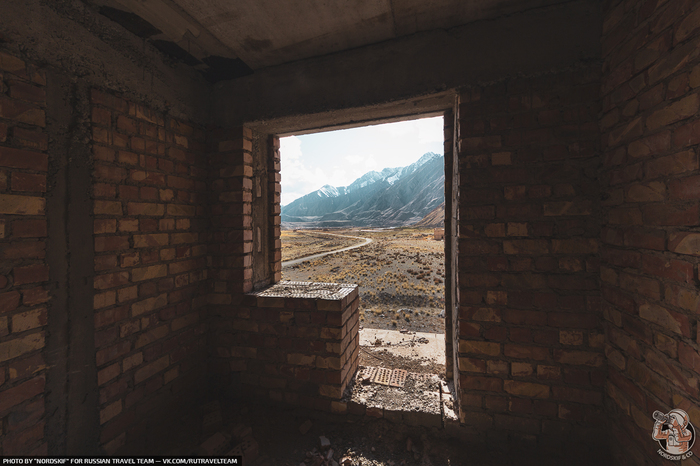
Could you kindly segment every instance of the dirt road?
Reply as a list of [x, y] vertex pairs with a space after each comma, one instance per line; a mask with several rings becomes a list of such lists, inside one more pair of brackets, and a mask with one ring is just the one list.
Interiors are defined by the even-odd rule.
[[316, 235], [320, 234], [339, 237], [363, 240], [364, 242], [359, 244], [330, 251], [315, 254], [284, 262], [281, 263], [282, 268], [292, 266], [311, 260], [320, 258], [329, 255], [347, 251], [364, 246], [373, 242], [371, 238], [326, 233], [314, 232]]

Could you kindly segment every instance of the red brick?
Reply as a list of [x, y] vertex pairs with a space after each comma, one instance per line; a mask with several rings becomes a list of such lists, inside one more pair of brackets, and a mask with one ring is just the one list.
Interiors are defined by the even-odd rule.
[[671, 259], [667, 259], [660, 256], [642, 255], [642, 271], [647, 274], [685, 283], [692, 283], [694, 278], [694, 267], [691, 263], [683, 261]]
[[114, 150], [101, 146], [93, 145], [93, 149], [94, 159], [109, 162], [114, 161]]
[[138, 133], [138, 125], [136, 121], [124, 115], [119, 115], [117, 122], [117, 128], [122, 131], [129, 133]]
[[131, 347], [131, 342], [127, 341], [126, 340], [104, 349], [102, 349], [96, 352], [96, 363], [98, 367], [103, 365], [120, 357], [126, 354], [130, 351]]
[[669, 131], [664, 131], [635, 141], [629, 144], [628, 151], [629, 156], [633, 158], [648, 157], [653, 157], [665, 153], [670, 149], [671, 135]]
[[129, 236], [99, 236], [94, 238], [95, 246], [95, 251], [98, 252], [113, 251], [120, 250], [129, 249]]
[[639, 306], [639, 317], [647, 321], [653, 322], [669, 330], [687, 337], [691, 336], [691, 329], [690, 322], [687, 316], [666, 308], [656, 305], [646, 303]]
[[119, 197], [122, 199], [138, 199], [139, 193], [139, 189], [137, 186], [121, 185], [119, 187]]
[[504, 350], [505, 357], [523, 359], [546, 360], [551, 359], [548, 348], [544, 347], [520, 345], [506, 344]]
[[697, 350], [692, 347], [684, 342], [680, 342], [678, 350], [678, 355], [680, 363], [685, 367], [690, 369], [694, 371], [695, 373], [700, 374], [700, 355]]
[[159, 198], [158, 193], [158, 189], [154, 187], [141, 187], [140, 190], [140, 196], [139, 194], [140, 199], [145, 200], [158, 200]]
[[471, 376], [461, 375], [460, 380], [460, 384], [463, 389], [476, 390], [481, 390], [495, 392], [502, 392], [502, 379], [493, 377]]
[[649, 225], [666, 226], [694, 226], [700, 224], [700, 213], [698, 205], [684, 206], [686, 205], [675, 205], [668, 202], [663, 204], [654, 204], [643, 207], [643, 215], [645, 224]]
[[26, 306], [31, 306], [49, 301], [50, 297], [50, 292], [42, 287], [37, 287], [22, 291], [22, 303]]
[[607, 262], [613, 265], [620, 267], [641, 268], [641, 254], [635, 251], [621, 250], [607, 248], [602, 251], [601, 257]]
[[120, 219], [118, 223], [118, 228], [120, 232], [129, 232], [138, 231], [139, 227], [139, 220], [131, 218], [127, 218], [125, 219]]
[[698, 166], [698, 158], [694, 151], [690, 150], [672, 155], [655, 159], [647, 162], [645, 169], [647, 179], [651, 179], [671, 175], [677, 175], [697, 170]]
[[[5, 436], [2, 447], [5, 455], [16, 455], [18, 456], [27, 453], [31, 454], [35, 451], [29, 449], [44, 438], [45, 421], [41, 421], [29, 428], [18, 433]], [[42, 456], [46, 456], [46, 442], [38, 449], [35, 454]]]
[[128, 212], [129, 215], [140, 216], [138, 215], [151, 216], [163, 216], [165, 212], [165, 208], [163, 204], [149, 203], [141, 203], [129, 202], [127, 206]]
[[634, 228], [624, 233], [624, 245], [630, 247], [644, 249], [661, 250], [661, 251], [665, 250], [665, 233], [661, 230], [645, 230]]
[[11, 178], [11, 187], [13, 191], [30, 192], [46, 192], [46, 175], [38, 175], [15, 172], [13, 172]]
[[43, 394], [45, 381], [44, 377], [36, 377], [12, 388], [2, 391], [2, 395], [0, 398], [0, 415], [6, 414], [9, 409], [19, 404], [40, 394]]
[[553, 312], [548, 314], [548, 324], [553, 327], [562, 328], [577, 328], [581, 329], [586, 328], [594, 328], [598, 325], [597, 317], [591, 314], [578, 312]]
[[14, 408], [8, 418], [8, 432], [13, 432], [22, 431], [37, 424], [39, 420], [43, 417], [45, 412], [44, 405], [44, 400], [40, 398], [32, 402]]
[[581, 365], [585, 365], [595, 367], [600, 367], [604, 365], [605, 361], [604, 354], [588, 351], [566, 350], [554, 349], [554, 360], [560, 363], [580, 366]]
[[101, 271], [113, 269], [117, 267], [117, 259], [116, 255], [100, 255], [95, 257], [94, 266], [96, 271]]
[[14, 259], [43, 259], [45, 256], [45, 241], [23, 241], [21, 242], [15, 242], [7, 245], [4, 249], [0, 250], [0, 258], [13, 260]]
[[692, 35], [697, 32], [698, 28], [700, 28], [700, 10], [696, 10], [683, 16], [682, 15], [680, 22], [675, 29], [674, 43], [678, 43], [683, 41]]
[[94, 288], [98, 290], [108, 289], [124, 285], [129, 283], [129, 272], [118, 272], [116, 273], [99, 275], [95, 276], [94, 281]]
[[15, 237], [43, 237], [47, 236], [47, 224], [46, 220], [15, 220], [12, 224], [12, 235]]
[[96, 165], [94, 169], [94, 175], [96, 179], [101, 180], [115, 182], [120, 183], [126, 178], [127, 174], [126, 170], [122, 168], [109, 165]]
[[680, 100], [669, 104], [665, 107], [655, 111], [646, 118], [646, 127], [652, 132], [656, 130], [670, 125], [684, 119], [694, 116], [700, 107], [700, 96], [697, 94], [690, 94]]
[[[15, 145], [30, 149], [36, 149], [34, 150], [44, 151], [48, 149], [48, 135], [41, 131], [30, 130], [18, 127], [13, 127], [12, 132], [12, 141]], [[2, 141], [2, 125], [0, 125], [0, 141]]]
[[676, 128], [673, 134], [673, 143], [675, 147], [685, 147], [700, 144], [700, 120], [696, 120], [680, 127]]
[[485, 339], [492, 341], [505, 341], [507, 338], [507, 328], [505, 327], [494, 326], [484, 331], [483, 335]]
[[0, 147], [0, 166], [4, 167], [42, 171], [48, 171], [48, 154], [6, 147]]
[[10, 119], [31, 125], [45, 127], [45, 111], [39, 108], [34, 105], [17, 100], [6, 98], [0, 96], [0, 118]]
[[34, 265], [22, 267], [17, 267], [13, 269], [14, 280], [14, 284], [19, 285], [29, 283], [34, 283], [48, 281], [49, 277], [48, 270], [48, 266], [39, 263], [38, 265]]
[[111, 112], [107, 109], [102, 108], [98, 107], [93, 107], [91, 113], [91, 121], [98, 124], [103, 126], [110, 127], [112, 118], [111, 117]]
[[487, 395], [482, 397], [481, 395], [472, 395], [468, 393], [462, 394], [462, 404], [469, 406], [474, 406], [480, 408], [482, 407], [481, 399], [483, 398], [485, 408], [492, 412], [504, 412], [508, 410], [509, 403], [507, 398], [502, 396], [491, 396]]
[[672, 199], [693, 200], [700, 197], [700, 176], [691, 176], [688, 177], [672, 179], [669, 183], [669, 189]]
[[93, 231], [95, 234], [112, 233], [116, 232], [116, 227], [117, 223], [116, 219], [99, 219], [94, 221]]
[[660, 299], [660, 287], [659, 282], [653, 279], [636, 275], [632, 275], [625, 273], [620, 273], [620, 286], [622, 289], [658, 300]]
[[127, 305], [116, 308], [109, 309], [104, 311], [98, 312], [95, 313], [95, 327], [98, 328], [113, 324], [125, 320], [129, 315], [129, 306]]
[[91, 102], [94, 104], [100, 104], [123, 113], [126, 113], [128, 110], [128, 105], [125, 100], [120, 98], [100, 91], [96, 89], [91, 89]]
[[94, 183], [93, 186], [93, 193], [95, 197], [101, 197], [112, 198], [116, 197], [116, 189], [114, 185], [101, 183]]
[[15, 310], [19, 305], [19, 301], [20, 295], [18, 291], [8, 291], [10, 292], [0, 294], [0, 314], [4, 314]]
[[139, 165], [139, 156], [133, 152], [123, 151], [118, 151], [118, 162], [131, 165]]
[[131, 170], [129, 175], [132, 180], [146, 184], [149, 184], [164, 187], [165, 185], [165, 175], [159, 173], [142, 171], [140, 170]]
[[503, 320], [509, 323], [519, 325], [535, 325], [542, 326], [546, 325], [547, 319], [546, 313], [538, 311], [530, 311], [522, 310], [508, 309], [503, 311]]
[[550, 387], [547, 385], [536, 383], [509, 380], [505, 380], [504, 383], [504, 390], [512, 395], [521, 396], [525, 396], [537, 398], [548, 398], [550, 393]]

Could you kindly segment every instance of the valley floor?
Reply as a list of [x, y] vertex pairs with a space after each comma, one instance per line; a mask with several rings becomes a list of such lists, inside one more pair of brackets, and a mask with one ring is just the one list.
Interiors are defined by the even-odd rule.
[[284, 230], [281, 232], [282, 254], [282, 262], [284, 262], [316, 254], [343, 248], [360, 243], [362, 241], [352, 238], [345, 238], [336, 235], [343, 234], [335, 232], [330, 233], [314, 230]]
[[[374, 242], [364, 247], [327, 256], [282, 269], [282, 280], [359, 284], [360, 289], [360, 318], [362, 327], [423, 332], [444, 333], [444, 242], [433, 240], [433, 228], [402, 228], [387, 230], [332, 230], [334, 234], [373, 238]], [[347, 244], [339, 237], [323, 237], [320, 232], [299, 230], [295, 232], [284, 231], [282, 235], [283, 261], [293, 258], [295, 254], [309, 255], [327, 250], [341, 248], [358, 242], [349, 238]]]

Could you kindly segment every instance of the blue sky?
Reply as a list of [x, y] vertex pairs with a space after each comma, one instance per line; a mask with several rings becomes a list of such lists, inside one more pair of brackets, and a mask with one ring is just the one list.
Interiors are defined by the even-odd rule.
[[443, 117], [430, 118], [319, 133], [308, 135], [281, 138], [281, 204], [285, 206], [297, 198], [314, 191], [327, 184], [334, 186], [346, 186], [356, 179], [369, 171], [392, 167], [402, 167], [414, 162], [427, 152], [443, 153]]

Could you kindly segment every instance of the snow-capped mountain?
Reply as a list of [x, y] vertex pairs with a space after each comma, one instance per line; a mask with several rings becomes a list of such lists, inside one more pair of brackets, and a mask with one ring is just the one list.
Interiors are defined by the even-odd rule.
[[410, 225], [420, 220], [444, 201], [444, 159], [442, 155], [429, 152], [425, 154], [416, 162], [406, 167], [386, 168], [380, 171], [371, 171], [362, 176], [346, 187], [335, 187], [327, 185], [318, 190], [304, 196], [281, 208], [281, 221], [289, 226], [323, 227], [342, 226], [372, 226], [381, 227]]

